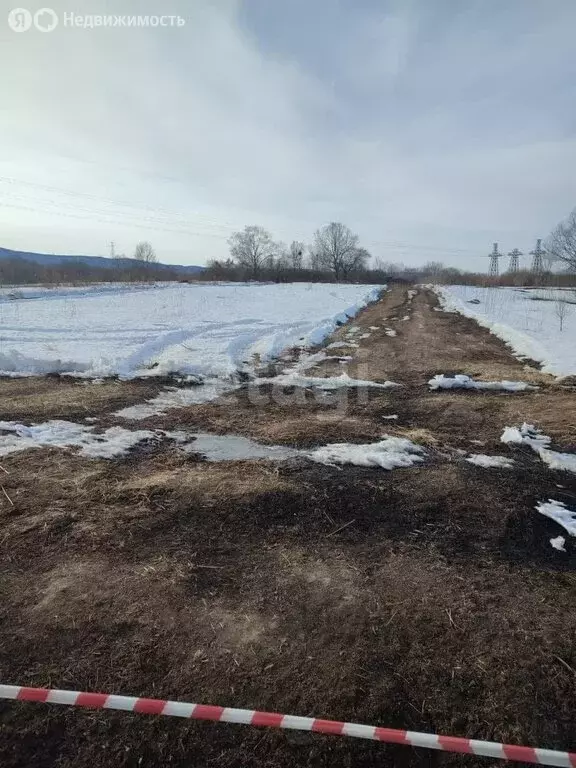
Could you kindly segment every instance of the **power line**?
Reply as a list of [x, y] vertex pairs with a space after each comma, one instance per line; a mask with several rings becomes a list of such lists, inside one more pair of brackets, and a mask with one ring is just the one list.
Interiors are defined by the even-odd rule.
[[[16, 205], [12, 203], [4, 203], [4, 207], [87, 221], [148, 229], [155, 231], [195, 237], [207, 237], [223, 241], [228, 239], [231, 233], [239, 228], [231, 223], [215, 219], [199, 213], [192, 214], [201, 220], [196, 222], [190, 216], [164, 208], [145, 205], [139, 206], [132, 203], [82, 192], [76, 192], [56, 187], [0, 176], [0, 182], [11, 186], [19, 185], [51, 193], [59, 193], [68, 197], [130, 209], [128, 217], [121, 211], [98, 210], [83, 206], [68, 207], [64, 212], [54, 201], [11, 194], [9, 200], [21, 200], [29, 205]], [[392, 240], [377, 240], [369, 239], [364, 241], [376, 251], [390, 251], [392, 258], [404, 258], [411, 255], [416, 251], [431, 259], [443, 254], [448, 258], [474, 258], [475, 252], [470, 249], [425, 245]], [[498, 260], [502, 254], [491, 252], [490, 274], [498, 276], [499, 270]], [[110, 255], [114, 258], [115, 251], [110, 243]], [[511, 253], [511, 271], [514, 266]]]
[[[56, 192], [74, 198], [89, 200], [110, 205], [115, 205], [150, 214], [155, 218], [146, 217], [143, 221], [156, 221], [165, 224], [168, 217], [174, 219], [174, 223], [194, 226], [194, 222], [183, 213], [174, 211], [164, 208], [145, 205], [139, 206], [127, 201], [113, 199], [81, 192], [76, 192], [57, 187], [19, 180], [14, 178], [0, 176], [0, 183], [15, 185], [21, 185], [41, 190], [45, 192]], [[474, 251], [470, 249], [462, 249], [451, 247], [433, 246], [395, 241], [374, 240], [370, 239], [365, 241], [370, 245], [391, 250], [399, 250], [422, 251], [432, 254], [444, 254], [448, 256], [475, 256]], [[194, 216], [204, 220], [200, 223], [212, 227], [217, 231], [228, 235], [238, 229], [238, 225], [220, 219], [216, 220], [202, 213], [193, 213]], [[33, 204], [42, 204], [57, 205], [51, 201], [39, 201], [32, 199]], [[77, 207], [76, 210], [88, 213], [93, 213], [90, 209]], [[114, 212], [96, 211], [96, 214], [114, 215]], [[29, 198], [20, 198], [26, 202], [30, 202]], [[59, 210], [57, 215], [64, 215]]]

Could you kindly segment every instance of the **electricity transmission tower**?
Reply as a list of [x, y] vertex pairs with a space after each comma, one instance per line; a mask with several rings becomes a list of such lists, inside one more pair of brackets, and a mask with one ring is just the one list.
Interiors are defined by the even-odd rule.
[[498, 252], [498, 243], [493, 243], [493, 251], [489, 254], [490, 260], [489, 275], [496, 278], [499, 274], [499, 260], [502, 256], [502, 254]]
[[116, 258], [115, 249], [115, 244], [112, 240], [112, 242], [110, 242], [110, 257], [111, 259], [115, 259]]
[[529, 253], [533, 256], [532, 267], [532, 272], [535, 274], [540, 275], [544, 272], [543, 257], [545, 253], [545, 250], [541, 248], [541, 239], [537, 239], [536, 249]]
[[519, 270], [519, 257], [523, 255], [517, 247], [508, 254], [510, 258], [508, 273], [517, 273]]

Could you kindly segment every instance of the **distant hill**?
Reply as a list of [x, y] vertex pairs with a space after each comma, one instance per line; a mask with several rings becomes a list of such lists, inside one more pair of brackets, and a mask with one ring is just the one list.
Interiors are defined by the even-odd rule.
[[[134, 264], [134, 259], [120, 258], [115, 259], [99, 256], [71, 255], [59, 255], [17, 251], [0, 247], [0, 260], [19, 259], [39, 264], [46, 267], [61, 265], [83, 264], [89, 267], [104, 269], [112, 269], [121, 266], [129, 266]], [[181, 274], [193, 274], [203, 271], [205, 267], [194, 265], [157, 264], [176, 271]]]

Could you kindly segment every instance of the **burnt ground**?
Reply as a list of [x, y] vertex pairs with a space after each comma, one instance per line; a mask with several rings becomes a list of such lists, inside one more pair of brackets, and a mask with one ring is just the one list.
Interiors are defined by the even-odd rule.
[[[7, 683], [102, 691], [270, 710], [563, 749], [576, 745], [576, 583], [574, 547], [564, 554], [550, 547], [549, 539], [565, 532], [533, 509], [538, 501], [550, 498], [576, 503], [575, 476], [547, 469], [531, 451], [500, 444], [502, 427], [532, 421], [553, 438], [555, 448], [576, 449], [576, 390], [541, 373], [535, 363], [515, 359], [505, 345], [469, 319], [439, 311], [433, 294], [393, 289], [330, 339], [343, 342], [357, 326], [358, 347], [326, 350], [329, 355], [352, 355], [352, 361], [322, 361], [309, 375], [347, 372], [355, 378], [398, 381], [403, 387], [324, 396], [312, 391], [246, 387], [211, 403], [178, 409], [136, 423], [119, 419], [113, 411], [155, 396], [162, 384], [147, 382], [89, 384], [57, 378], [0, 381], [0, 419], [99, 418], [98, 424], [242, 434], [266, 443], [305, 447], [340, 441], [374, 441], [384, 433], [407, 436], [427, 448], [425, 464], [395, 471], [316, 465], [303, 460], [208, 463], [168, 442], [140, 447], [123, 460], [89, 460], [70, 450], [44, 449], [6, 456], [1, 462], [0, 680]], [[483, 759], [324, 736], [6, 702], [0, 704], [0, 765], [5, 766], [256, 766], [470, 766], [491, 764]], [[523, 379], [540, 387], [527, 393], [429, 392], [426, 383], [435, 373], [463, 372], [484, 379]], [[463, 460], [469, 451], [513, 456], [513, 470], [481, 469]]]

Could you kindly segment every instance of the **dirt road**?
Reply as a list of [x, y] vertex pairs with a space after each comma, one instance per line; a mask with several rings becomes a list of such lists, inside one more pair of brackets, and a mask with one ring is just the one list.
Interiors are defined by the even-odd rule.
[[[336, 395], [293, 389], [278, 399], [272, 383], [237, 390], [214, 402], [175, 410], [137, 422], [137, 427], [246, 435], [263, 443], [306, 448], [332, 442], [372, 442], [385, 433], [409, 438], [427, 450], [421, 466], [393, 470], [315, 465], [303, 459], [207, 462], [171, 443], [144, 446], [123, 460], [92, 460], [61, 449], [32, 450], [3, 457], [1, 475], [0, 682], [104, 691], [294, 713], [562, 749], [576, 744], [576, 587], [574, 547], [562, 554], [549, 545], [560, 528], [534, 510], [536, 502], [552, 498], [576, 504], [576, 476], [548, 469], [533, 452], [501, 445], [502, 428], [526, 421], [537, 424], [560, 449], [575, 451], [576, 392], [513, 357], [503, 343], [468, 319], [441, 311], [432, 293], [397, 288], [328, 340], [339, 345], [305, 375], [326, 376], [346, 370], [351, 377], [403, 385], [392, 389], [360, 389]], [[223, 767], [488, 765], [490, 761], [338, 738], [21, 704], [0, 703], [0, 764], [4, 766], [216, 766]], [[113, 415], [118, 408], [155, 396], [163, 384], [107, 382], [98, 386], [50, 378], [0, 381], [0, 419], [99, 418], [100, 426], [133, 426]], [[539, 386], [528, 393], [429, 391], [426, 383], [434, 374], [458, 372], [487, 380], [523, 380]], [[512, 470], [485, 469], [465, 462], [468, 453], [509, 454], [516, 461]]]

